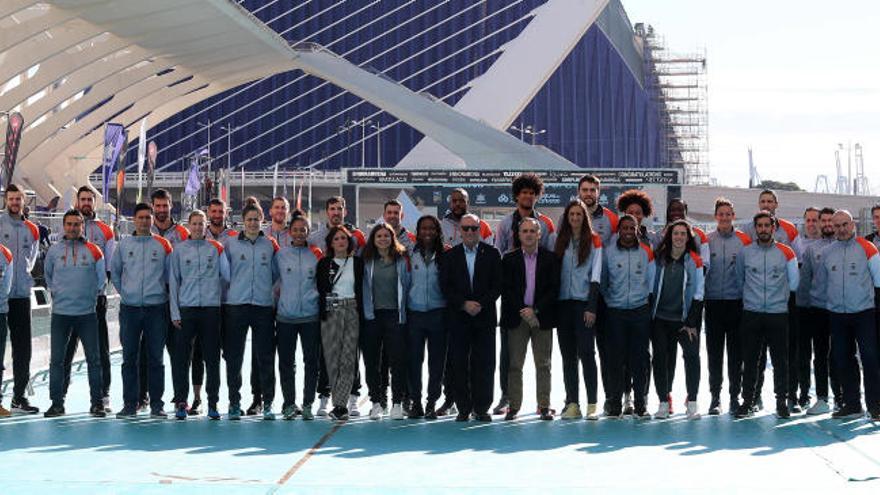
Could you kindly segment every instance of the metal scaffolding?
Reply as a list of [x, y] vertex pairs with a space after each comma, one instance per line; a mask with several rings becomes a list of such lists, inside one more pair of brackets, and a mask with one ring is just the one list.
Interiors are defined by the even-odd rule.
[[646, 85], [659, 107], [661, 123], [665, 128], [663, 145], [668, 166], [683, 169], [686, 184], [710, 184], [708, 117], [708, 82], [705, 50], [701, 53], [676, 53], [669, 50], [663, 38], [656, 33], [651, 25], [636, 23], [635, 27], [636, 39], [642, 46], [646, 68]]

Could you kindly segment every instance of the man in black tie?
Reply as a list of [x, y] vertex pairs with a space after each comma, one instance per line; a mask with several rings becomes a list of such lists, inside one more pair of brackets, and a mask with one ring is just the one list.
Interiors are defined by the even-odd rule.
[[456, 404], [459, 412], [456, 421], [467, 421], [471, 413], [480, 421], [492, 421], [488, 411], [493, 399], [493, 382], [495, 366], [495, 329], [497, 325], [496, 302], [500, 295], [502, 282], [500, 253], [492, 246], [480, 241], [480, 220], [476, 215], [466, 214], [461, 218], [462, 243], [448, 251], [441, 273], [441, 283], [449, 311], [450, 351], [452, 355], [452, 369], [446, 371], [453, 374]]

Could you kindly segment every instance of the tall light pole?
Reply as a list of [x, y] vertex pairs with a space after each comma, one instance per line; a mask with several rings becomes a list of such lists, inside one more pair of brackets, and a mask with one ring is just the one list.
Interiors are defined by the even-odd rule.
[[381, 123], [377, 120], [374, 124], [369, 127], [377, 130], [376, 134], [377, 158], [377, 168], [381, 168]]
[[219, 128], [227, 133], [227, 159], [225, 179], [224, 181], [226, 189], [227, 201], [231, 202], [231, 179], [232, 181], [231, 172], [231, 155], [232, 151], [231, 144], [231, 133], [239, 129], [239, 127], [235, 127], [230, 123], [225, 124]]
[[[211, 142], [211, 131], [212, 121], [208, 118], [206, 123], [201, 122], [197, 122], [197, 125], [207, 130], [207, 149], [208, 153], [207, 172], [210, 173], [211, 169], [211, 164], [212, 156], [210, 148]], [[197, 161], [198, 159], [198, 151], [197, 153]]]
[[352, 124], [355, 125], [360, 126], [362, 130], [361, 141], [361, 168], [365, 168], [366, 153], [365, 148], [365, 130], [368, 125], [372, 124], [372, 121], [363, 117], [362, 119], [358, 120], [352, 121]]
[[519, 127], [513, 125], [508, 128], [511, 130], [518, 131], [520, 135], [520, 140], [524, 142], [524, 135], [525, 129], [526, 127], [524, 126], [522, 121], [520, 121]]
[[546, 133], [546, 129], [542, 129], [538, 130], [530, 125], [523, 129], [524, 133], [531, 136], [531, 143], [533, 146], [536, 145], [536, 140], [537, 136]]

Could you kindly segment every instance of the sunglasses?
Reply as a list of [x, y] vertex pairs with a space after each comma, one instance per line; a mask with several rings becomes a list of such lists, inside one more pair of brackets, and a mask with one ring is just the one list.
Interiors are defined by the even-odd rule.
[[463, 231], [471, 232], [475, 232], [478, 230], [479, 226], [473, 225], [469, 225], [467, 226], [462, 226], [461, 229]]

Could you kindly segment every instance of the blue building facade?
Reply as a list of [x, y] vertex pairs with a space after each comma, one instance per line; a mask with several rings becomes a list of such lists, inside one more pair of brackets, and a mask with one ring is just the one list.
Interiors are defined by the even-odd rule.
[[[216, 164], [258, 170], [272, 168], [277, 161], [284, 170], [311, 166], [320, 169], [367, 166], [394, 166], [424, 136], [381, 110], [318, 78], [296, 71], [276, 75], [226, 92], [191, 107], [150, 130], [147, 137], [159, 145], [158, 167], [180, 171], [189, 155], [207, 147]], [[467, 83], [485, 72], [500, 55], [500, 47], [517, 36], [531, 19], [530, 13], [545, 0], [394, 0], [363, 2], [280, 0], [271, 4], [263, 0], [245, 0], [242, 5], [290, 42], [315, 41], [356, 64], [377, 71], [415, 91], [426, 91], [453, 106], [467, 91]], [[618, 0], [613, 0], [514, 123], [545, 131], [534, 139], [583, 168], [619, 167], [642, 168], [665, 166], [658, 106], [646, 88], [642, 55], [634, 41], [631, 25]], [[369, 125], [351, 125], [351, 121], [371, 120]], [[237, 128], [228, 138], [222, 126]], [[210, 135], [205, 125], [210, 121]]]

